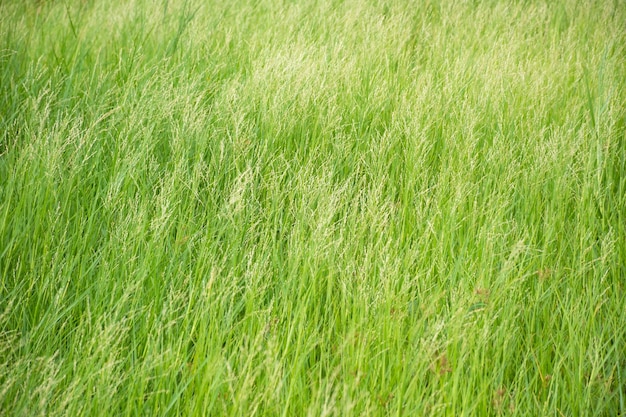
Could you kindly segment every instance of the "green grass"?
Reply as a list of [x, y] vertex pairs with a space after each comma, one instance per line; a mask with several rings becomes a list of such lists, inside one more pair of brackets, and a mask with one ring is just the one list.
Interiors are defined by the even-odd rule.
[[625, 1], [372, 1], [364, 0], [292, 1], [2, 0], [0, 10], [0, 415], [103, 415], [366, 416], [475, 415], [626, 416], [626, 5]]

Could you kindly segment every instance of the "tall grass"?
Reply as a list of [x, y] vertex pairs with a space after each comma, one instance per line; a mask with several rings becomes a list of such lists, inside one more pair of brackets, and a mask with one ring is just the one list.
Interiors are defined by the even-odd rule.
[[306, 1], [33, 1], [0, 1], [0, 415], [325, 415], [620, 415], [626, 412], [626, 6], [623, 1]]

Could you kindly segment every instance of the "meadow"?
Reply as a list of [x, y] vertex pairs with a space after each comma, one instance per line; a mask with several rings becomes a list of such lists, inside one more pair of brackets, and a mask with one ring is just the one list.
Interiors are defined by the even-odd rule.
[[626, 3], [621, 0], [394, 0], [244, 0], [228, 2], [209, 0], [0, 0], [0, 416], [626, 416]]

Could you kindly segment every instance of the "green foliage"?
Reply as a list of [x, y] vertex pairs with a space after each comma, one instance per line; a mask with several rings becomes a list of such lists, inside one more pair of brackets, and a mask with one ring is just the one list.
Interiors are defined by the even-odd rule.
[[0, 1], [0, 415], [408, 415], [621, 415], [626, 413], [626, 44], [625, 2], [535, 1], [289, 1], [44, 1]]

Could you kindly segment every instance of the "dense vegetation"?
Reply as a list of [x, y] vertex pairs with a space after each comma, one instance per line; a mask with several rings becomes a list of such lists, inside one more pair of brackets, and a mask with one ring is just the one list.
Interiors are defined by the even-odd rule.
[[235, 2], [122, 0], [2, 1], [0, 10], [0, 415], [285, 415], [437, 415], [623, 415], [626, 410], [626, 7], [625, 1], [500, 1], [244, 0]]

